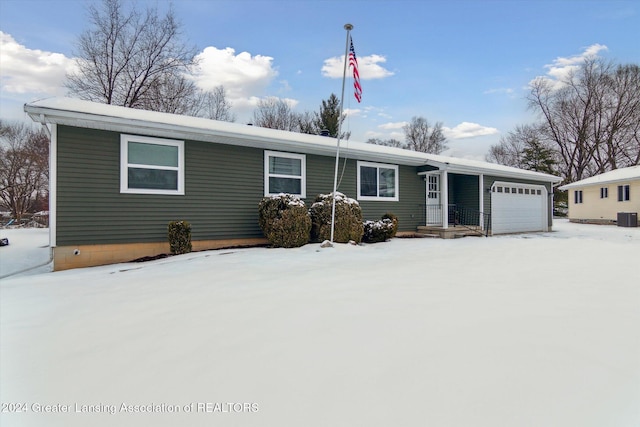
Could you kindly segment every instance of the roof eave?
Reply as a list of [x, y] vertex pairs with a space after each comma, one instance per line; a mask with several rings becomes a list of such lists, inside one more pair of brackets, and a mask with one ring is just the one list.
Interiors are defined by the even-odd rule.
[[[187, 139], [266, 149], [277, 149], [326, 156], [336, 156], [337, 139], [304, 134], [296, 135], [300, 140], [286, 140], [276, 137], [269, 137], [193, 127], [181, 125], [143, 120], [57, 109], [26, 104], [24, 110], [34, 122], [57, 124], [119, 132], [140, 133], [151, 136]], [[342, 140], [341, 145], [343, 150], [340, 155], [347, 158], [356, 158], [362, 160], [392, 162], [404, 165], [417, 166], [425, 164], [426, 160], [421, 156], [371, 152], [348, 146], [350, 142]], [[327, 139], [326, 144], [315, 140], [311, 144], [309, 140], [318, 138]]]

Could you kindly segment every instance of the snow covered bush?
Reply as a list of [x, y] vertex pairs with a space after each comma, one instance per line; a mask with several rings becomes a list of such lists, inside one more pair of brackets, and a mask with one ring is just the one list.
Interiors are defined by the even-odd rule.
[[168, 238], [170, 246], [170, 250], [172, 254], [183, 254], [191, 252], [192, 248], [191, 239], [191, 226], [189, 222], [181, 220], [179, 221], [173, 221], [168, 224]]
[[[361, 243], [363, 232], [362, 212], [359, 203], [355, 200], [347, 197], [340, 192], [336, 192], [334, 242], [342, 243], [346, 243], [352, 240], [357, 243]], [[331, 235], [332, 198], [332, 193], [318, 195], [310, 209], [311, 221], [312, 221], [311, 236], [312, 241], [318, 241], [329, 240]]]
[[382, 216], [382, 220], [387, 219], [388, 219], [392, 221], [393, 225], [393, 231], [390, 237], [390, 238], [395, 237], [396, 234], [398, 229], [398, 218], [395, 214], [388, 212]]
[[307, 209], [304, 202], [297, 196], [282, 193], [277, 195], [266, 197], [261, 200], [259, 204], [259, 224], [265, 236], [273, 246], [286, 248], [299, 247], [304, 245], [309, 242], [311, 226], [311, 220]]
[[382, 218], [384, 219], [373, 221], [369, 220], [364, 222], [364, 227], [363, 242], [370, 243], [383, 242], [390, 238], [394, 236], [394, 223], [391, 219], [387, 218]]

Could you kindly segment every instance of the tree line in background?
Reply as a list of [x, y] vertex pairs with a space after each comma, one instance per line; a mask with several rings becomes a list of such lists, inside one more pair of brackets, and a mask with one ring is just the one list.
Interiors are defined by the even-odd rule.
[[23, 123], [7, 123], [0, 120], [0, 200], [3, 206], [10, 211], [12, 218], [20, 221], [27, 212], [35, 212], [48, 209], [49, 151], [49, 138], [43, 129], [35, 129]]
[[488, 161], [563, 176], [565, 182], [572, 182], [611, 170], [640, 164], [640, 66], [633, 64], [621, 65], [595, 58], [588, 58], [575, 70], [559, 81], [539, 78], [532, 83], [528, 101], [529, 107], [539, 115], [539, 123], [521, 125], [500, 140], [499, 144], [492, 146], [487, 156]]

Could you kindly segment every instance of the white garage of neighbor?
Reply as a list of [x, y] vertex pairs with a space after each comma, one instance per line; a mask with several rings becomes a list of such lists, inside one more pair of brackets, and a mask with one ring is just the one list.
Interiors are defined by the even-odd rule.
[[548, 211], [547, 207], [548, 193], [544, 185], [525, 184], [501, 181], [495, 181], [491, 188], [491, 212], [492, 234], [498, 234], [541, 231], [548, 231]]

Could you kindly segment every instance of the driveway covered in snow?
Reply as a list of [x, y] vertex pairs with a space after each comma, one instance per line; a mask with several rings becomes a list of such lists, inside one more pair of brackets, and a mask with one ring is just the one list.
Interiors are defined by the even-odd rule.
[[640, 229], [578, 225], [556, 220], [554, 233], [449, 240], [399, 238], [386, 243], [358, 246], [340, 245], [328, 250], [312, 244], [298, 249], [244, 249], [201, 252], [140, 264], [125, 264], [2, 279], [0, 299], [0, 393], [3, 402], [20, 404], [2, 409], [0, 424], [26, 426], [137, 426], [141, 425], [308, 426], [640, 426], [640, 280]]

